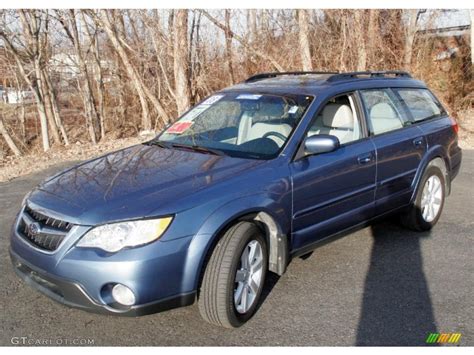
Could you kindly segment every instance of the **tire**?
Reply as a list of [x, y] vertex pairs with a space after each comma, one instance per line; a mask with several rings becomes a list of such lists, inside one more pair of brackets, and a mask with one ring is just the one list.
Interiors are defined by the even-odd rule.
[[[445, 178], [441, 170], [437, 167], [431, 165], [425, 172], [420, 182], [414, 204], [409, 208], [408, 212], [401, 216], [401, 221], [404, 226], [415, 231], [428, 231], [437, 223], [441, 215], [444, 206], [445, 198]], [[439, 193], [432, 194], [434, 201], [439, 201], [439, 207], [437, 203], [433, 204], [436, 208], [431, 213], [427, 211], [427, 206], [423, 196], [425, 189], [430, 189], [430, 186], [435, 186], [435, 190], [438, 182], [439, 184]]]
[[[218, 242], [213, 252], [205, 270], [199, 295], [198, 303], [201, 316], [209, 323], [227, 328], [234, 328], [239, 327], [252, 317], [255, 312], [263, 289], [267, 269], [268, 259], [266, 242], [262, 232], [256, 225], [248, 222], [239, 222], [228, 230]], [[241, 259], [249, 260], [253, 251], [255, 258], [251, 257], [255, 262], [252, 269], [243, 265]], [[245, 271], [246, 270], [257, 270], [257, 260], [261, 260], [261, 272]], [[245, 287], [251, 278], [253, 288]], [[237, 304], [234, 300], [234, 296], [242, 296]], [[259, 245], [261, 253], [257, 254]], [[247, 302], [244, 308], [244, 297]], [[243, 279], [240, 283], [236, 279]], [[239, 275], [236, 274], [239, 269]]]

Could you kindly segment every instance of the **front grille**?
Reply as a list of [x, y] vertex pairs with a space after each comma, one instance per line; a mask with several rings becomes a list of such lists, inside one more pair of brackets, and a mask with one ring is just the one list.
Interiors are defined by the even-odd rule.
[[20, 218], [17, 231], [22, 237], [42, 250], [53, 251], [57, 249], [64, 239], [67, 234], [74, 225], [68, 222], [53, 218], [33, 210], [30, 207], [26, 206]]

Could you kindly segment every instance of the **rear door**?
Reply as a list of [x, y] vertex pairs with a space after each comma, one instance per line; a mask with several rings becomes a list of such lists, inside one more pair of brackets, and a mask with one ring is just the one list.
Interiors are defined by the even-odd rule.
[[412, 194], [414, 179], [421, 160], [427, 149], [427, 143], [422, 131], [418, 126], [413, 124], [409, 114], [397, 93], [390, 89], [371, 89], [359, 91], [363, 105], [371, 139], [376, 149], [377, 155], [377, 177], [375, 197], [375, 210], [378, 215], [409, 203]]

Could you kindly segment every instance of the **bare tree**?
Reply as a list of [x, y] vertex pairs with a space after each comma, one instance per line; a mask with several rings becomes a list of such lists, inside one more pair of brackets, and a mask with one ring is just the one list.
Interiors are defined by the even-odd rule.
[[471, 30], [470, 37], [470, 46], [471, 52], [470, 50], [471, 56], [471, 64], [474, 65], [474, 9], [471, 9], [470, 12], [471, 27], [470, 30]]
[[188, 60], [189, 56], [188, 37], [188, 10], [184, 10], [177, 10], [174, 19], [173, 29], [174, 57], [174, 68], [175, 88], [176, 102], [179, 115], [186, 111], [190, 105], [190, 96], [191, 92], [189, 88], [190, 81], [189, 80], [189, 73]]
[[367, 38], [367, 48], [369, 49], [367, 55], [367, 62], [373, 64], [371, 65], [376, 66], [375, 62], [378, 62], [380, 56], [377, 55], [380, 49], [379, 45], [380, 41], [379, 15], [380, 10], [376, 9], [369, 9], [369, 18]]
[[235, 83], [235, 79], [233, 67], [232, 54], [232, 37], [230, 33], [231, 31], [230, 18], [230, 14], [231, 16], [230, 10], [226, 9], [224, 13], [225, 15], [225, 25], [226, 29], [225, 33], [226, 49], [226, 62], [228, 67], [229, 75], [229, 82], [231, 86]]
[[[2, 86], [22, 97], [34, 96], [34, 102], [27, 100], [17, 103], [5, 103], [9, 116], [4, 115], [0, 137], [2, 147], [10, 146], [12, 141], [22, 153], [42, 142], [44, 151], [56, 143], [67, 144], [71, 139], [97, 142], [107, 134], [112, 138], [132, 136], [143, 130], [158, 129], [185, 110], [193, 103], [228, 84], [236, 83], [254, 73], [275, 70], [312, 70], [316, 67], [328, 70], [409, 69], [429, 84], [454, 111], [469, 104], [472, 91], [472, 75], [466, 75], [466, 64], [473, 63], [474, 33], [470, 40], [464, 36], [455, 38], [459, 50], [453, 58], [440, 61], [431, 60], [446, 40], [434, 33], [418, 39], [418, 10], [388, 10], [384, 9], [352, 10], [348, 9], [320, 10], [263, 9], [256, 10], [82, 10], [53, 12], [46, 10], [0, 10], [0, 72], [2, 76]], [[427, 22], [439, 14], [426, 12]], [[16, 155], [13, 147], [7, 154]]]
[[58, 17], [65, 31], [73, 46], [77, 60], [80, 74], [78, 78], [78, 87], [84, 103], [84, 109], [86, 117], [87, 126], [91, 140], [95, 145], [99, 139], [100, 129], [100, 119], [96, 107], [96, 101], [93, 94], [93, 87], [89, 71], [80, 41], [79, 33], [77, 25], [76, 10], [70, 9], [64, 13], [57, 11]]
[[312, 61], [311, 56], [309, 38], [309, 21], [308, 10], [301, 9], [297, 10], [297, 14], [299, 29], [299, 44], [300, 52], [302, 67], [304, 71], [312, 71], [313, 69]]
[[101, 59], [99, 45], [98, 34], [98, 30], [96, 26], [92, 32], [90, 28], [83, 10], [80, 12], [81, 18], [81, 22], [84, 29], [84, 33], [90, 45], [93, 56], [93, 74], [96, 85], [97, 99], [97, 106], [96, 111], [98, 115], [99, 119], [100, 133], [100, 137], [102, 140], [105, 136], [105, 125], [106, 117], [104, 92], [105, 94], [105, 87], [103, 75], [103, 69], [101, 65]]
[[354, 10], [354, 42], [357, 43], [357, 62], [356, 71], [365, 71], [367, 62], [367, 51], [365, 37], [365, 32], [364, 27], [365, 21], [364, 14], [365, 10]]
[[[126, 49], [126, 41], [123, 36], [122, 31], [117, 30], [117, 27], [113, 25], [109, 18], [108, 10], [100, 10], [100, 14], [98, 18], [109, 38], [114, 48], [117, 52], [122, 61], [130, 80], [131, 80], [139, 97], [142, 110], [142, 128], [147, 131], [152, 130], [152, 121], [151, 121], [149, 108], [147, 102], [147, 97], [153, 105], [157, 111], [159, 117], [163, 123], [170, 121], [169, 116], [160, 102], [144, 84], [136, 68], [132, 63]], [[116, 22], [123, 25], [123, 18]]]
[[249, 10], [248, 11], [248, 25], [249, 31], [250, 41], [249, 41], [251, 45], [255, 46], [256, 43], [258, 39], [257, 18], [257, 10], [255, 9], [251, 9]]
[[6, 142], [8, 146], [16, 156], [18, 156], [22, 155], [21, 152], [13, 140], [6, 128], [3, 121], [3, 115], [4, 114], [0, 113], [0, 133]]
[[109, 39], [120, 58], [135, 89], [140, 101], [142, 112], [142, 127], [146, 130], [151, 130], [152, 126], [148, 104], [146, 99], [146, 95], [143, 88], [143, 84], [134, 66], [133, 66], [120, 38], [119, 30], [110, 22], [109, 15], [106, 10], [100, 10], [100, 16], [99, 18], [104, 29], [107, 34]]
[[[248, 49], [258, 56], [265, 60], [267, 60], [279, 71], [284, 71], [284, 68], [271, 56], [261, 50], [254, 47], [248, 44], [243, 37], [239, 36], [235, 32], [228, 30], [229, 35], [231, 35], [233, 39], [237, 40], [237, 41], [247, 49]], [[226, 26], [222, 24], [208, 13], [206, 10], [200, 10], [206, 18], [207, 18], [215, 25], [225, 32], [226, 30]]]
[[[21, 51], [16, 48], [10, 36], [0, 28], [0, 35], [3, 39], [6, 48], [13, 57], [21, 75], [34, 94], [37, 108], [40, 119], [42, 142], [44, 151], [46, 151], [50, 148], [48, 124], [48, 119], [46, 111], [46, 107], [43, 93], [41, 89], [41, 75], [38, 75], [41, 71], [39, 67], [39, 59], [40, 55], [38, 46], [40, 42], [37, 40], [32, 43], [26, 43], [22, 46], [24, 47], [28, 46], [28, 51]], [[33, 15], [35, 32], [32, 33], [32, 29], [23, 27], [22, 29], [27, 35], [34, 34], [38, 35], [38, 22]], [[32, 61], [34, 61], [34, 70], [30, 70], [27, 66]]]
[[408, 19], [407, 22], [405, 36], [404, 53], [404, 57], [403, 64], [405, 69], [410, 70], [411, 66], [413, 49], [413, 45], [415, 37], [417, 30], [417, 23], [419, 10], [415, 9], [409, 9], [411, 10], [406, 10]]

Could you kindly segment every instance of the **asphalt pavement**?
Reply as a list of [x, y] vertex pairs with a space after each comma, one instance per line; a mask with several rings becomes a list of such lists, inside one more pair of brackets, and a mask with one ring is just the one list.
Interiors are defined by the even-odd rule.
[[0, 345], [68, 345], [92, 344], [102, 346], [126, 345], [173, 346], [213, 345], [244, 346], [252, 345], [325, 346], [378, 345], [424, 345], [428, 333], [461, 333], [460, 345], [474, 345], [474, 266], [473, 249], [474, 233], [473, 213], [474, 151], [465, 151], [461, 172], [454, 182], [451, 196], [447, 199], [442, 216], [436, 227], [430, 233], [417, 233], [401, 228], [392, 220], [384, 221], [350, 234], [316, 250], [308, 257], [293, 260], [283, 277], [272, 276], [267, 279], [263, 300], [256, 315], [245, 326], [234, 330], [222, 329], [206, 323], [201, 319], [196, 305], [138, 318], [126, 318], [93, 314], [66, 307], [51, 300], [23, 283], [13, 272], [8, 254], [10, 229], [24, 195], [43, 179], [68, 165], [64, 164], [5, 183], [0, 183], [0, 330]]

